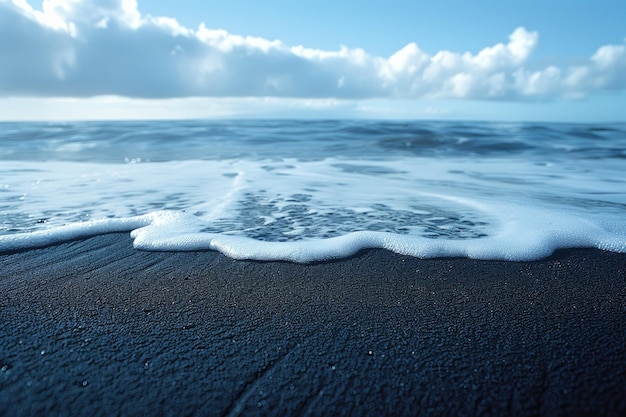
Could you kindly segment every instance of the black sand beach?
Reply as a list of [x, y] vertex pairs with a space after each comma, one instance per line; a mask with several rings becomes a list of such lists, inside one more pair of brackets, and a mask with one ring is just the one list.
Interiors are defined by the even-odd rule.
[[526, 263], [449, 259], [421, 260], [378, 250], [365, 251], [351, 259], [308, 265], [274, 262], [235, 261], [215, 252], [164, 253], [135, 251], [127, 234], [111, 234], [40, 249], [0, 255], [0, 416], [100, 415], [329, 415], [414, 415], [617, 416], [626, 414], [626, 255], [592, 250], [561, 251], [548, 260]]

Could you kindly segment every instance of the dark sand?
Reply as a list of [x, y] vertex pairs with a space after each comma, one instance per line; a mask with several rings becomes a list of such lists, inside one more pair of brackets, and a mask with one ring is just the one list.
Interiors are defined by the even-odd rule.
[[127, 234], [112, 234], [41, 249], [0, 255], [0, 415], [173, 415], [450, 415], [550, 415], [626, 415], [626, 255], [592, 250], [563, 251], [545, 261], [525, 263], [453, 259], [421, 260], [378, 250], [366, 251], [351, 259], [314, 265], [235, 261], [214, 252], [163, 253], [135, 251]]

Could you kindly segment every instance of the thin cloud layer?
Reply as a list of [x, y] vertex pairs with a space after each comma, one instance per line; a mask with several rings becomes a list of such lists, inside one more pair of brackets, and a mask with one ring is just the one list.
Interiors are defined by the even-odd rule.
[[286, 45], [280, 41], [233, 34], [201, 25], [196, 29], [183, 27], [173, 18], [142, 15], [135, 0], [45, 0], [41, 11], [35, 9], [25, 0], [0, 0], [0, 96], [87, 97], [113, 95], [141, 98], [212, 97], [276, 97], [352, 99], [367, 98], [455, 98], [509, 100], [513, 101], [581, 98], [599, 91], [620, 91], [626, 89], [626, 48], [625, 44], [601, 46], [583, 65], [570, 67], [550, 66], [531, 70], [530, 59], [538, 44], [539, 35], [520, 26], [509, 35], [508, 42], [486, 47], [476, 54], [441, 51], [431, 55], [412, 42], [389, 57], [372, 56], [363, 50], [343, 47], [336, 52]]

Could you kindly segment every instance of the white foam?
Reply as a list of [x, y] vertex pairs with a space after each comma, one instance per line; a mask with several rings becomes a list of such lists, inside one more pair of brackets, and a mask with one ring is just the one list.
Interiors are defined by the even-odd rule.
[[557, 249], [569, 247], [590, 247], [626, 253], [626, 200], [619, 174], [623, 168], [615, 161], [574, 161], [570, 164], [540, 164], [535, 161], [511, 160], [480, 160], [416, 158], [360, 161], [330, 158], [316, 161], [268, 160], [177, 161], [160, 163], [110, 164], [8, 161], [0, 167], [0, 188], [4, 202], [0, 206], [8, 230], [0, 236], [0, 251], [11, 251], [110, 232], [131, 232], [136, 248], [146, 250], [217, 250], [236, 259], [284, 260], [302, 263], [347, 257], [365, 248], [382, 248], [403, 254], [425, 258], [457, 256], [485, 259], [532, 260], [547, 256]]
[[39, 230], [28, 233], [21, 233], [5, 235], [0, 235], [0, 251], [7, 252], [39, 247], [43, 247], [58, 243], [102, 234], [120, 232], [126, 232], [152, 223], [154, 215], [147, 215], [129, 218], [105, 219], [93, 221], [74, 223], [43, 230]]
[[561, 213], [503, 205], [497, 209], [501, 214], [502, 228], [492, 236], [463, 240], [441, 239], [429, 239], [421, 236], [365, 231], [354, 232], [333, 238], [291, 242], [265, 242], [245, 237], [199, 232], [197, 220], [187, 215], [166, 213], [153, 217], [153, 223], [132, 231], [135, 247], [148, 250], [191, 250], [214, 249], [236, 259], [283, 260], [303, 263], [347, 257], [367, 248], [382, 248], [398, 253], [423, 258], [446, 257], [465, 257], [481, 259], [495, 259], [524, 261], [538, 259], [549, 255], [559, 248], [591, 247], [618, 252], [626, 252], [626, 225], [604, 225]]
[[236, 259], [269, 260], [281, 260], [303, 263], [348, 257], [365, 248], [382, 248], [398, 253], [423, 258], [446, 257], [466, 257], [480, 259], [495, 259], [525, 261], [537, 259], [550, 255], [556, 248], [591, 247], [618, 252], [626, 252], [626, 227], [622, 224], [618, 226], [598, 224], [573, 216], [540, 210], [516, 209], [510, 206], [498, 208], [507, 212], [500, 220], [507, 224], [492, 236], [464, 240], [430, 239], [421, 236], [405, 235], [383, 232], [359, 231], [332, 238], [290, 242], [266, 242], [242, 236], [200, 232], [203, 226], [197, 217], [181, 212], [163, 211], [141, 216], [76, 223], [51, 229], [24, 234], [17, 234], [0, 236], [0, 248], [5, 251], [19, 250], [31, 247], [45, 246], [58, 242], [106, 233], [130, 231], [136, 249], [166, 251], [214, 250]]

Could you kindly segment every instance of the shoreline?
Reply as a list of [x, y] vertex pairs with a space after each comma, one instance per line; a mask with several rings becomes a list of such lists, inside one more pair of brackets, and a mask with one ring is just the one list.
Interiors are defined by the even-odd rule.
[[233, 260], [217, 252], [150, 252], [135, 250], [127, 233], [114, 233], [31, 250], [0, 254], [0, 409], [1, 415], [76, 414], [103, 415], [249, 415], [623, 415], [626, 411], [626, 361], [626, 255], [592, 249], [562, 249], [547, 259], [529, 262], [489, 261], [460, 258], [418, 259], [378, 249], [362, 251], [350, 258], [309, 264]]

